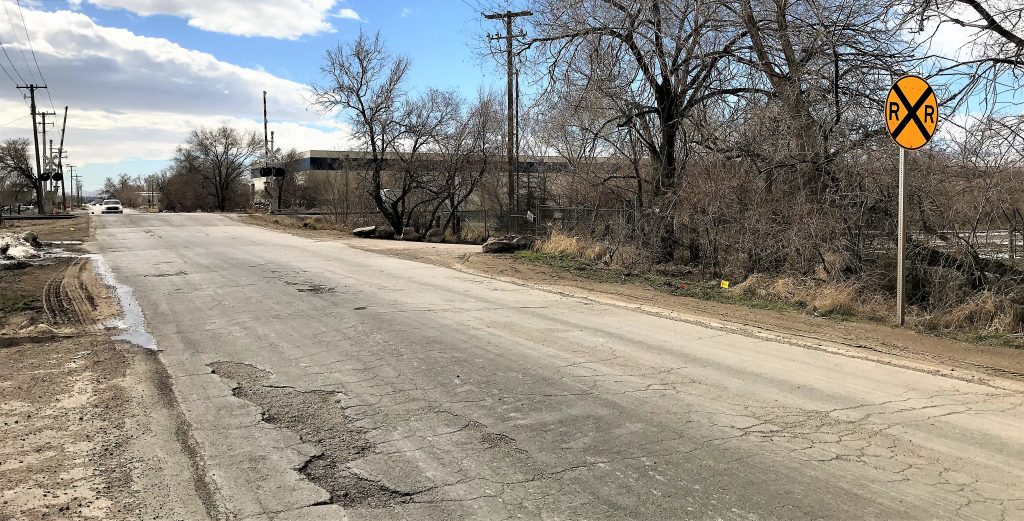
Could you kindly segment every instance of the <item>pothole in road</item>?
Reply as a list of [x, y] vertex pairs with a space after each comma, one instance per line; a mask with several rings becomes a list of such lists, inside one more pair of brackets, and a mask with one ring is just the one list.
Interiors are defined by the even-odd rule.
[[323, 294], [332, 293], [336, 292], [336, 288], [316, 283], [285, 281], [285, 284], [292, 286], [303, 286], [296, 288], [296, 291], [304, 293]]
[[346, 415], [343, 408], [338, 402], [338, 393], [318, 390], [303, 391], [291, 387], [266, 385], [272, 374], [247, 363], [229, 362], [216, 362], [209, 365], [214, 373], [237, 383], [233, 395], [262, 408], [264, 422], [291, 430], [299, 435], [303, 442], [318, 447], [323, 453], [310, 459], [299, 471], [314, 483], [328, 491], [332, 503], [347, 507], [362, 507], [380, 508], [410, 501], [413, 494], [393, 489], [383, 484], [360, 477], [348, 468], [347, 464], [368, 454], [374, 445], [368, 441], [365, 430], [353, 425], [354, 420]]
[[179, 277], [188, 275], [188, 273], [184, 271], [176, 271], [178, 272], [161, 273], [142, 275], [145, 277], [156, 278]]

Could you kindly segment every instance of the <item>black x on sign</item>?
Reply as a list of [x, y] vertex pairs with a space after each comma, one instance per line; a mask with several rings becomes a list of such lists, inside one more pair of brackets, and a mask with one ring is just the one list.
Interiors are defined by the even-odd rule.
[[892, 87], [886, 100], [885, 117], [890, 135], [897, 144], [905, 149], [914, 150], [924, 147], [934, 134], [938, 118], [938, 107], [937, 98], [928, 82], [916, 75], [902, 76]]

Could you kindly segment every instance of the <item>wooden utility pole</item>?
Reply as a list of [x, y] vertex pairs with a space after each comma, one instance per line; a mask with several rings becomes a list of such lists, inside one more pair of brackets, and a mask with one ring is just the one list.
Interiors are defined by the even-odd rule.
[[[51, 180], [53, 184], [53, 189], [56, 190], [57, 183], [61, 185], [62, 195], [64, 192], [64, 179], [62, 167], [62, 159], [66, 157], [66, 154], [60, 147], [56, 148], [53, 145], [53, 139], [50, 139], [49, 154], [51, 174]], [[61, 209], [66, 211], [66, 195], [62, 199], [62, 204]], [[62, 129], [61, 147], [63, 140], [63, 131]]]
[[[81, 184], [80, 182], [81, 176], [74, 173], [75, 165], [67, 164], [70, 171], [69, 174], [73, 182], [73, 193], [72, 198], [76, 200], [76, 206], [80, 207], [82, 203], [81, 198]], [[74, 190], [77, 190], [77, 199], [74, 194]]]
[[516, 18], [534, 15], [531, 11], [506, 12], [498, 13], [483, 14], [484, 19], [495, 20], [503, 20], [505, 27], [505, 35], [495, 34], [489, 38], [493, 40], [505, 39], [506, 48], [507, 72], [507, 135], [506, 147], [508, 167], [508, 223], [509, 231], [512, 232], [515, 226], [514, 217], [516, 210], [516, 184], [517, 172], [515, 143], [517, 139], [516, 116], [516, 108], [515, 75], [513, 41], [515, 37], [525, 36], [525, 34], [514, 34], [513, 22]]
[[[283, 191], [285, 180], [285, 176], [273, 176], [277, 185], [277, 209], [280, 211], [283, 203]], [[274, 133], [272, 130], [270, 134], [271, 138], [271, 153], [276, 157], [276, 150], [274, 147]], [[275, 165], [281, 166], [279, 160], [275, 159]]]
[[[46, 120], [47, 115], [57, 116], [55, 112], [44, 112], [46, 111], [38, 113], [41, 118], [41, 129], [43, 145], [43, 166], [46, 173], [49, 174], [51, 169], [50, 160], [52, 154], [48, 152], [47, 145], [48, 143], [46, 135], [47, 131], [47, 125], [54, 125], [52, 121], [48, 123]], [[44, 185], [47, 192], [52, 188], [52, 178], [51, 176], [46, 185]]]
[[36, 117], [37, 113], [36, 108], [35, 95], [35, 91], [41, 88], [45, 90], [46, 86], [39, 86], [34, 84], [30, 84], [25, 86], [17, 86], [18, 89], [28, 89], [30, 98], [30, 109], [32, 117], [33, 127], [33, 136], [36, 164], [36, 178], [34, 182], [36, 188], [37, 212], [41, 215], [45, 214], [43, 191], [41, 176], [42, 170], [39, 146], [38, 129]]
[[63, 174], [63, 154], [64, 140], [67, 118], [68, 106], [65, 107], [61, 131], [60, 143], [57, 152], [57, 172], [60, 176], [62, 199], [62, 210], [67, 214], [67, 199], [65, 187], [66, 183]]
[[265, 166], [267, 166], [268, 156], [269, 158], [268, 134], [267, 101], [267, 91], [263, 91], [263, 105], [264, 127], [264, 158]]

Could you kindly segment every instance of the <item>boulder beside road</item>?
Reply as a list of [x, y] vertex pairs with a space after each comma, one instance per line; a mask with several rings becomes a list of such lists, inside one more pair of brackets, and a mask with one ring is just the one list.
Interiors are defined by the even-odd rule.
[[420, 234], [412, 227], [407, 227], [403, 229], [403, 230], [401, 239], [407, 241], [419, 241], [421, 238]]
[[529, 248], [534, 240], [530, 237], [518, 235], [510, 235], [501, 237], [493, 237], [487, 240], [482, 246], [483, 253], [508, 253]]
[[377, 230], [377, 226], [368, 226], [366, 227], [362, 227], [352, 230], [352, 234], [357, 237], [366, 238], [373, 237]]
[[445, 235], [444, 230], [438, 228], [434, 228], [427, 231], [425, 235], [425, 242], [438, 243], [443, 242]]

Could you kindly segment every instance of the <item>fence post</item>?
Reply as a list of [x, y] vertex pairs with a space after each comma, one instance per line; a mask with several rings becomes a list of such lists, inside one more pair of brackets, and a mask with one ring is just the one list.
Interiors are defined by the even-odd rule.
[[1009, 233], [1009, 257], [1011, 261], [1014, 261], [1016, 257], [1016, 238], [1017, 230], [1013, 227], [1011, 227]]

